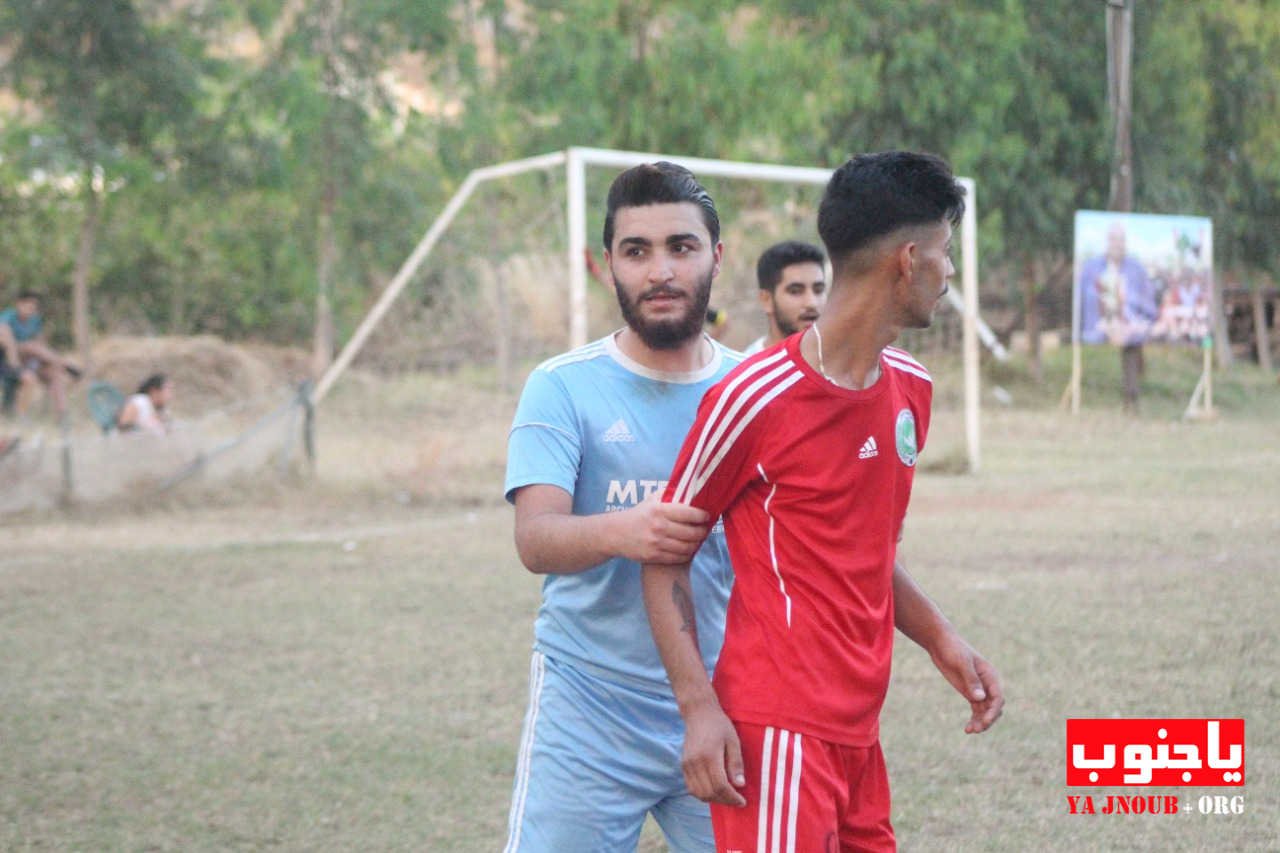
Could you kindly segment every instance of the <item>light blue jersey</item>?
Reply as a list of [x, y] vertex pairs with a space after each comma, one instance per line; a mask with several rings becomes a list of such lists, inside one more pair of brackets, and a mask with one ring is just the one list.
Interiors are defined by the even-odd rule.
[[[708, 808], [686, 792], [680, 765], [683, 724], [650, 631], [641, 591], [639, 564], [616, 557], [596, 567], [572, 574], [547, 576], [536, 626], [529, 701], [513, 790], [506, 853], [586, 853], [634, 850], [646, 815], [653, 815], [676, 853], [708, 853], [714, 849]], [[740, 362], [742, 356], [711, 341], [714, 356], [705, 368], [686, 374], [658, 373], [624, 356], [612, 335], [543, 363], [528, 377], [509, 438], [506, 496], [511, 501], [520, 487], [538, 484], [558, 486], [573, 496], [573, 514], [590, 515], [628, 509], [651, 495], [661, 493], [704, 392]], [[692, 583], [702, 656], [710, 673], [722, 644], [726, 604], [733, 578], [722, 527], [718, 522], [692, 562]]]
[[[519, 403], [509, 439], [506, 496], [512, 501], [516, 489], [536, 483], [559, 486], [572, 495], [574, 515], [589, 515], [628, 509], [651, 495], [661, 493], [705, 391], [741, 361], [740, 355], [712, 341], [714, 356], [706, 367], [688, 374], [664, 374], [646, 368], [623, 355], [612, 335], [543, 363], [530, 375]], [[650, 631], [642, 598], [639, 564], [620, 557], [579, 573], [547, 576], [543, 588], [543, 601], [535, 627], [535, 648], [551, 658], [566, 662], [597, 676], [652, 692], [670, 694], [670, 687]], [[692, 580], [702, 656], [709, 671], [713, 668], [721, 645], [732, 572], [722, 527], [719, 523], [692, 561]]]

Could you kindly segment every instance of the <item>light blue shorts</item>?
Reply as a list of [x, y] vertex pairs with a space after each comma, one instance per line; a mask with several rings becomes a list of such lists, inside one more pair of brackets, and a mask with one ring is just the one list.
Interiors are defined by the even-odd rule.
[[687, 793], [680, 764], [684, 725], [673, 699], [599, 679], [534, 651], [531, 668], [530, 693], [514, 783], [506, 853], [618, 853], [635, 850], [647, 814], [653, 814], [674, 853], [712, 853], [715, 849], [708, 806]]

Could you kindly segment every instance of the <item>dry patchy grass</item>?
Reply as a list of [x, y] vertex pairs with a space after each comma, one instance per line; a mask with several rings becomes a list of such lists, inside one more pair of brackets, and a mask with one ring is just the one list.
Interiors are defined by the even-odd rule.
[[[6, 524], [0, 567], [0, 849], [116, 850], [493, 850], [500, 846], [522, 713], [538, 581], [520, 568], [510, 543], [511, 512], [499, 502], [502, 450], [514, 395], [465, 377], [348, 384], [322, 413], [320, 477], [307, 486], [280, 486], [205, 505], [191, 497], [146, 507], [27, 518]], [[1080, 418], [1024, 409], [987, 412], [983, 471], [974, 477], [922, 472], [903, 549], [907, 565], [965, 633], [1001, 667], [1010, 697], [1005, 719], [986, 736], [963, 736], [964, 707], [917, 649], [901, 642], [883, 728], [903, 850], [1268, 850], [1280, 836], [1279, 737], [1271, 720], [1279, 696], [1280, 614], [1271, 588], [1276, 546], [1277, 402], [1259, 383], [1253, 416], [1237, 410], [1212, 423], [1184, 423], [1154, 415], [1134, 419], [1094, 410]], [[1246, 813], [1238, 816], [1068, 817], [1063, 742], [1067, 716], [1244, 716], [1249, 724]], [[936, 417], [927, 454], [952, 455], [960, 444], [960, 419], [945, 407]], [[642, 848], [663, 849], [650, 827]]]

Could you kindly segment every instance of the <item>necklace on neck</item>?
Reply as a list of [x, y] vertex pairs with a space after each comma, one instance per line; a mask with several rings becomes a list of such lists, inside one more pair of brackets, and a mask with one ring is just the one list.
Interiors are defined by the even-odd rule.
[[829, 382], [839, 387], [839, 383], [827, 374], [823, 357], [823, 346], [821, 333], [816, 322], [811, 327], [815, 334], [815, 338], [817, 353], [818, 369], [821, 375]]
[[[823, 354], [822, 336], [820, 330], [816, 322], [810, 328], [814, 331], [817, 353], [818, 371], [828, 382], [841, 388], [845, 387], [826, 372]], [[879, 377], [879, 363], [873, 369], [874, 378], [863, 387], [868, 387], [876, 381]], [[856, 388], [852, 390], [860, 390]]]

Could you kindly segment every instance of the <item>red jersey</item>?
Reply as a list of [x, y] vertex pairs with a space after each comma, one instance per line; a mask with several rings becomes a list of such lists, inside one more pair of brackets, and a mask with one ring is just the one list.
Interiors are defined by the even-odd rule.
[[855, 391], [835, 385], [815, 371], [799, 353], [800, 334], [745, 361], [705, 394], [672, 474], [663, 499], [691, 504], [723, 519], [736, 578], [728, 606], [724, 646], [712, 682], [726, 714], [735, 721], [786, 728], [836, 743], [864, 747], [878, 741], [878, 718], [889, 681], [894, 630], [892, 579], [896, 548], [909, 499], [917, 453], [923, 446], [929, 423], [932, 387], [928, 372], [905, 351], [886, 347], [880, 358], [881, 375], [871, 387]]

